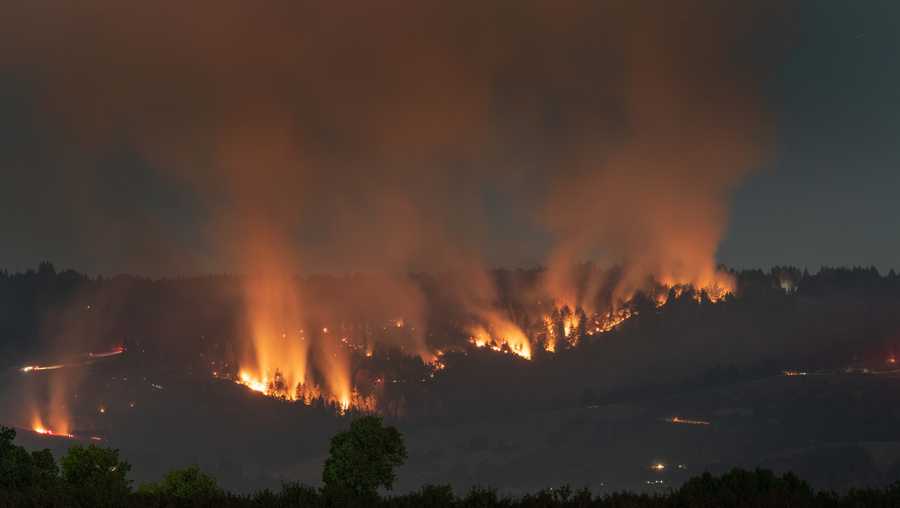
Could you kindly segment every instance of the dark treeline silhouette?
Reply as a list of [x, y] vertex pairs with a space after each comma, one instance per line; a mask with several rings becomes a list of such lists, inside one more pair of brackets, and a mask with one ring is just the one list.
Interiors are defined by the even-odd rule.
[[[623, 492], [595, 496], [587, 489], [576, 490], [567, 486], [514, 497], [500, 494], [490, 487], [476, 487], [458, 496], [450, 486], [428, 485], [405, 495], [385, 496], [374, 490], [379, 484], [390, 487], [392, 480], [376, 480], [370, 487], [361, 491], [351, 486], [367, 484], [364, 479], [331, 485], [327, 482], [332, 460], [340, 462], [342, 457], [335, 447], [342, 434], [351, 439], [363, 439], [354, 446], [365, 447], [378, 438], [369, 431], [356, 429], [337, 435], [332, 442], [332, 457], [325, 466], [326, 487], [317, 488], [297, 483], [284, 483], [280, 489], [268, 489], [249, 494], [235, 494], [218, 488], [217, 481], [194, 466], [169, 472], [160, 481], [142, 485], [133, 491], [128, 475], [130, 464], [119, 456], [118, 450], [94, 446], [73, 446], [62, 458], [58, 466], [49, 450], [30, 452], [12, 443], [16, 432], [0, 427], [0, 507], [70, 507], [74, 508], [133, 507], [159, 508], [170, 507], [356, 507], [370, 506], [422, 508], [561, 507], [633, 508], [696, 507], [736, 508], [781, 507], [787, 508], [892, 507], [900, 505], [900, 481], [885, 488], [852, 489], [846, 492], [817, 491], [793, 474], [776, 475], [770, 471], [758, 469], [751, 471], [735, 469], [720, 475], [703, 474], [688, 480], [681, 487], [650, 495]], [[339, 479], [378, 475], [379, 465], [345, 457]], [[368, 452], [359, 452], [365, 456], [373, 456]], [[397, 434], [392, 440], [403, 440]]]

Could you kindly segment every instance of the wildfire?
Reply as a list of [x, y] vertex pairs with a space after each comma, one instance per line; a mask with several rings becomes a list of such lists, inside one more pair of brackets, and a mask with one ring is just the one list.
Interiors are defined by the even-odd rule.
[[95, 353], [91, 352], [87, 355], [92, 358], [105, 358], [122, 354], [125, 352], [125, 348], [122, 346], [117, 346], [110, 351]]
[[59, 430], [54, 431], [54, 430], [44, 425], [41, 418], [37, 415], [33, 418], [31, 430], [38, 434], [50, 436], [61, 437], [72, 439], [75, 437], [73, 434], [69, 433], [67, 424], [61, 425]]
[[607, 333], [615, 329], [637, 313], [626, 306], [621, 308], [610, 311], [599, 319], [593, 320], [594, 328], [587, 331], [588, 335], [592, 335], [596, 333]]
[[40, 365], [30, 365], [22, 367], [20, 371], [24, 373], [37, 372], [41, 371], [62, 369], [67, 365], [63, 364], [56, 364], [54, 365], [48, 365], [44, 366]]
[[532, 359], [532, 351], [530, 342], [523, 332], [513, 325], [503, 327], [503, 329], [498, 331], [496, 335], [492, 335], [484, 326], [478, 325], [471, 329], [470, 343], [479, 348], [488, 348], [495, 351], [505, 353], [511, 353], [528, 360]]
[[553, 353], [557, 351], [557, 342], [554, 324], [552, 318], [548, 315], [544, 315], [543, 320], [544, 326], [546, 330], [546, 338], [544, 342], [544, 347], [545, 351]]
[[665, 420], [668, 422], [674, 424], [695, 425], [704, 426], [708, 426], [712, 424], [708, 421], [689, 419], [682, 418], [677, 416]]
[[109, 351], [96, 353], [92, 352], [84, 353], [75, 358], [70, 359], [67, 363], [62, 363], [46, 365], [34, 364], [36, 365], [27, 365], [20, 368], [20, 372], [27, 373], [31, 373], [44, 371], [55, 370], [72, 367], [77, 367], [89, 365], [97, 359], [101, 359], [119, 355], [125, 352], [124, 346], [118, 346]]
[[434, 359], [427, 363], [436, 371], [440, 371], [445, 369], [446, 365], [443, 360], [444, 353], [441, 349], [434, 352]]
[[[717, 303], [723, 300], [728, 296], [733, 294], [733, 289], [731, 288], [715, 285], [711, 287], [705, 287], [701, 289], [701, 292], [707, 296], [712, 303]], [[696, 297], [698, 300], [699, 302], [699, 297]]]
[[581, 322], [580, 316], [576, 313], [573, 313], [566, 316], [563, 320], [563, 332], [565, 337], [569, 337], [573, 336], [573, 332], [577, 329]]
[[583, 325], [587, 322], [587, 318], [582, 310], [579, 308], [573, 312], [570, 306], [565, 305], [560, 308], [555, 309], [552, 313], [544, 316], [543, 321], [545, 332], [544, 349], [549, 352], [556, 352], [561, 344], [571, 347], [575, 347], [583, 331], [588, 332], [583, 329]]
[[627, 304], [616, 309], [612, 309], [605, 313], [599, 313], [588, 316], [578, 307], [573, 313], [568, 305], [558, 308], [543, 317], [543, 323], [545, 335], [543, 346], [545, 351], [553, 353], [557, 351], [561, 342], [569, 347], [575, 348], [582, 335], [591, 336], [612, 331], [637, 313]]
[[[587, 313], [581, 307], [562, 304], [543, 316], [538, 329], [530, 329], [527, 334], [509, 321], [501, 319], [475, 325], [469, 328], [469, 342], [479, 348], [485, 348], [504, 353], [512, 353], [527, 359], [531, 359], [533, 347], [539, 347], [550, 353], [557, 353], [561, 348], [574, 348], [584, 336], [593, 336], [611, 332], [638, 314], [633, 296], [603, 312]], [[688, 295], [698, 303], [705, 301], [717, 304], [733, 293], [734, 283], [726, 273], [706, 285], [696, 286], [684, 283], [672, 284], [663, 283], [647, 293], [659, 309], [671, 301]]]
[[352, 409], [363, 412], [375, 412], [377, 408], [377, 400], [373, 395], [365, 396], [354, 390], [346, 389], [341, 395], [326, 394], [318, 385], [308, 382], [302, 383], [292, 387], [285, 384], [284, 379], [278, 371], [270, 378], [266, 376], [255, 376], [248, 371], [241, 370], [235, 382], [265, 396], [292, 402], [298, 402], [310, 406], [317, 400], [323, 400], [337, 407], [341, 415]]
[[254, 391], [269, 395], [269, 382], [264, 379], [255, 379], [252, 375], [245, 371], [240, 371], [238, 383], [241, 384]]
[[690, 290], [692, 298], [699, 303], [703, 301], [704, 295], [712, 303], [718, 303], [734, 293], [736, 285], [733, 275], [723, 272], [716, 272], [713, 276], [703, 280], [686, 281], [669, 278], [663, 278], [660, 287], [661, 291], [656, 293], [654, 297], [657, 308], [662, 307], [672, 298], [679, 299]]

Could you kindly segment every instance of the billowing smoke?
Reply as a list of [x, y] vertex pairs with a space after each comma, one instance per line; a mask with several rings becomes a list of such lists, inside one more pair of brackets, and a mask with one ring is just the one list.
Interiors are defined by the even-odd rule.
[[624, 125], [615, 142], [606, 142], [602, 153], [585, 147], [555, 179], [544, 217], [559, 239], [550, 258], [547, 281], [550, 292], [567, 305], [593, 309], [601, 276], [575, 269], [577, 264], [596, 258], [623, 268], [606, 303], [615, 305], [631, 297], [636, 290], [646, 289], [650, 277], [666, 285], [687, 284], [712, 290], [731, 290], [734, 281], [716, 269], [715, 254], [727, 221], [729, 192], [751, 171], [760, 167], [766, 146], [767, 125], [755, 76], [738, 62], [745, 31], [732, 19], [722, 17], [714, 10], [686, 9], [670, 5], [650, 14], [638, 8], [628, 13], [627, 31], [620, 34], [626, 57], [621, 91]]
[[[625, 299], [651, 275], [665, 281], [707, 285], [716, 281], [715, 252], [726, 221], [728, 192], [760, 161], [766, 128], [753, 62], [746, 51], [763, 10], [709, 2], [552, 2], [480, 3], [419, 0], [365, 3], [216, 1], [123, 3], [103, 0], [63, 3], [39, 0], [6, 7], [0, 26], [0, 67], [26, 84], [43, 139], [57, 148], [58, 159], [83, 169], [126, 146], [166, 185], [190, 191], [200, 239], [165, 233], [178, 228], [151, 213], [141, 214], [142, 223], [123, 228], [119, 216], [69, 204], [67, 210], [88, 214], [100, 247], [112, 230], [117, 245], [136, 245], [149, 256], [138, 266], [150, 266], [165, 253], [190, 251], [181, 270], [227, 269], [247, 274], [247, 334], [253, 337], [258, 365], [289, 357], [299, 370], [286, 375], [301, 381], [307, 374], [308, 345], [283, 346], [282, 335], [298, 333], [307, 321], [331, 312], [302, 297], [289, 274], [315, 269], [376, 271], [383, 283], [357, 288], [358, 302], [378, 301], [384, 314], [402, 316], [424, 327], [423, 300], [406, 275], [411, 270], [455, 270], [460, 287], [447, 289], [479, 328], [515, 328], [498, 308], [486, 266], [516, 253], [523, 239], [497, 230], [548, 228], [555, 242], [536, 255], [548, 254], [547, 287], [553, 297], [570, 305], [585, 305], [570, 272], [577, 263], [595, 258], [625, 268], [614, 296]], [[488, 219], [504, 202], [528, 212], [499, 228]], [[66, 181], [98, 181], [95, 171], [75, 168]], [[426, 355], [423, 337], [409, 347]], [[78, 194], [77, 204], [105, 199]]]

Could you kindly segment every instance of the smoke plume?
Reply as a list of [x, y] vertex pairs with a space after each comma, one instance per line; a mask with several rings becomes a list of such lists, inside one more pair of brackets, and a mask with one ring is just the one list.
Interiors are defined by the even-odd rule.
[[[547, 229], [553, 239], [536, 257], [546, 256], [548, 293], [563, 304], [590, 306], [598, 281], [579, 291], [571, 267], [590, 258], [624, 267], [614, 298], [625, 299], [651, 275], [668, 283], [728, 284], [716, 271], [715, 252], [726, 223], [729, 191], [762, 160], [767, 125], [752, 57], [747, 50], [766, 13], [763, 8], [727, 6], [712, 1], [644, 2], [449, 2], [401, 0], [375, 3], [202, 1], [124, 3], [104, 0], [63, 3], [37, 0], [6, 7], [0, 26], [0, 70], [24, 82], [42, 142], [52, 149], [53, 161], [27, 159], [19, 163], [75, 167], [65, 181], [98, 182], [99, 161], [123, 149], [135, 153], [159, 181], [190, 193], [199, 238], [184, 234], [148, 202], [138, 224], [122, 223], [121, 215], [88, 206], [109, 197], [80, 194], [55, 205], [93, 225], [85, 245], [98, 249], [110, 245], [109, 230], [117, 245], [135, 245], [144, 267], [178, 258], [180, 271], [233, 270], [246, 274], [246, 333], [255, 338], [251, 354], [264, 371], [287, 359], [299, 370], [283, 374], [298, 382], [307, 376], [308, 345], [279, 343], [283, 334], [297, 332], [309, 319], [329, 313], [301, 294], [289, 275], [314, 269], [376, 271], [382, 283], [357, 288], [359, 307], [377, 299], [382, 314], [402, 316], [424, 326], [422, 297], [405, 274], [419, 270], [453, 270], [460, 287], [446, 289], [477, 327], [515, 328], [496, 306], [496, 292], [486, 273], [497, 252], [517, 255], [522, 239], [502, 231]], [[528, 211], [508, 224], [490, 222], [503, 202]], [[426, 355], [423, 337], [409, 347]], [[340, 361], [326, 352], [318, 357]]]

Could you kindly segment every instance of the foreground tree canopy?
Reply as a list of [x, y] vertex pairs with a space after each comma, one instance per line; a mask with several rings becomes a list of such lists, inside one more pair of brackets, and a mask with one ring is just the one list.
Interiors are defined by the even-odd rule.
[[331, 441], [329, 456], [324, 466], [323, 481], [326, 489], [346, 491], [358, 496], [374, 496], [378, 488], [392, 489], [396, 476], [393, 469], [403, 464], [407, 456], [403, 437], [395, 427], [384, 426], [381, 417], [373, 416], [365, 416], [352, 421], [350, 429], [334, 436]]
[[215, 480], [195, 466], [170, 471], [158, 482], [143, 485], [134, 493], [128, 476], [130, 465], [120, 459], [117, 450], [93, 446], [73, 445], [62, 459], [60, 470], [49, 450], [30, 452], [14, 444], [15, 430], [0, 427], [0, 507], [246, 507], [345, 507], [368, 506], [397, 507], [507, 507], [544, 507], [749, 508], [774, 507], [807, 508], [900, 507], [900, 481], [884, 489], [854, 489], [844, 493], [816, 492], [805, 482], [790, 473], [780, 476], [765, 470], [748, 471], [735, 469], [718, 477], [707, 473], [689, 480], [679, 488], [651, 495], [626, 492], [596, 496], [585, 490], [575, 491], [568, 487], [544, 490], [518, 498], [504, 497], [491, 488], [478, 488], [458, 497], [450, 486], [428, 485], [415, 492], [394, 497], [378, 497], [378, 488], [391, 489], [396, 479], [394, 468], [403, 462], [407, 452], [398, 429], [386, 426], [379, 417], [363, 417], [353, 421], [349, 430], [339, 433], [332, 439], [331, 452], [323, 471], [324, 488], [318, 489], [298, 484], [284, 484], [279, 492], [265, 490], [249, 495], [239, 495], [221, 490]]
[[120, 459], [117, 449], [75, 445], [62, 457], [60, 470], [49, 450], [30, 452], [14, 444], [15, 430], [0, 427], [0, 507], [154, 507], [354, 507], [369, 506], [407, 508], [418, 507], [474, 508], [511, 507], [686, 508], [752, 508], [773, 507], [796, 508], [884, 508], [900, 506], [900, 481], [884, 489], [854, 489], [844, 493], [816, 492], [805, 482], [790, 473], [780, 476], [765, 470], [750, 471], [735, 469], [718, 477], [707, 473], [691, 479], [678, 489], [652, 495], [626, 492], [596, 496], [586, 490], [575, 491], [568, 487], [544, 490], [518, 498], [504, 497], [491, 488], [478, 488], [458, 497], [450, 486], [426, 486], [415, 492], [391, 497], [378, 497], [377, 488], [391, 489], [396, 479], [394, 469], [407, 457], [403, 439], [397, 429], [384, 425], [380, 417], [363, 417], [353, 421], [349, 430], [341, 432], [332, 439], [331, 452], [323, 471], [324, 488], [318, 489], [298, 484], [284, 484], [279, 492], [265, 490], [249, 495], [240, 495], [221, 490], [214, 479], [195, 466], [171, 471], [159, 483], [145, 484], [133, 493], [128, 475], [131, 466]]

